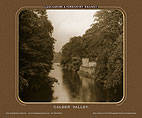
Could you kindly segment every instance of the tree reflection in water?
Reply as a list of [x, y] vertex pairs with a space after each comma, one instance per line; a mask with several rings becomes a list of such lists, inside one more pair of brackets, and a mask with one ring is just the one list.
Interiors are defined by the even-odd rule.
[[111, 96], [113, 96], [111, 89], [109, 92], [103, 89], [103, 84], [98, 83], [97, 84], [93, 78], [90, 78], [84, 77], [76, 72], [64, 70], [62, 70], [61, 66], [57, 66], [59, 65], [54, 63], [53, 67], [54, 69], [50, 72], [50, 76], [56, 78], [58, 81], [59, 82], [55, 84], [53, 88], [54, 94], [53, 92], [54, 100], [53, 98], [52, 102], [103, 102], [110, 101]]
[[86, 77], [79, 76], [77, 72], [73, 72], [64, 70], [63, 73], [63, 82], [65, 86], [66, 84], [67, 89], [68, 89], [71, 100], [71, 102], [90, 102], [105, 101], [104, 91], [103, 91], [98, 84], [97, 86], [93, 79], [89, 78], [84, 78]]
[[69, 91], [69, 93], [71, 97], [72, 101], [75, 97], [76, 99], [80, 97], [79, 95], [80, 89], [82, 85], [82, 83], [79, 76], [76, 72], [72, 72], [64, 70], [63, 73], [63, 82], [67, 87]]

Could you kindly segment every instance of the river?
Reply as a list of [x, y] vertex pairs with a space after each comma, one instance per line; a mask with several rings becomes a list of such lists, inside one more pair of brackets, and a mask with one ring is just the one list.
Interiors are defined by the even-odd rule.
[[90, 78], [86, 78], [79, 75], [78, 73], [74, 72], [62, 71], [62, 69], [59, 63], [54, 63], [53, 66], [53, 68], [50, 73], [49, 76], [56, 78], [58, 81], [58, 83], [54, 83], [53, 91], [53, 98], [52, 102], [91, 102], [104, 101], [104, 97], [102, 93], [102, 90], [95, 84], [94, 80]]

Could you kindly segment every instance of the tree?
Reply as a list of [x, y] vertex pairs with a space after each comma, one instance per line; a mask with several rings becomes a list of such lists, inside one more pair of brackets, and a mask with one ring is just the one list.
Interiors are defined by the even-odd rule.
[[63, 46], [62, 51], [62, 58], [61, 63], [63, 67], [64, 68], [68, 68], [70, 70], [78, 71], [81, 64], [81, 59], [80, 59], [82, 55], [82, 38], [80, 37], [72, 37], [68, 43]]
[[[113, 9], [115, 10], [101, 10], [97, 12], [94, 16], [94, 22], [91, 26], [82, 37], [79, 38], [81, 39], [78, 44], [78, 42], [76, 38], [65, 45], [62, 52], [63, 54], [63, 63], [67, 65], [67, 64], [71, 62], [71, 58], [75, 55], [76, 55], [80, 58], [84, 58], [82, 57], [88, 58], [92, 61], [96, 61], [97, 65], [93, 75], [95, 75], [93, 79], [98, 83], [100, 83], [101, 87], [105, 90], [107, 94], [107, 98], [106, 101], [118, 101], [122, 99], [123, 93], [123, 14], [118, 10]], [[111, 94], [112, 96], [109, 95]]]
[[[51, 69], [52, 65], [53, 55], [53, 51], [54, 47], [53, 46], [54, 42], [54, 38], [52, 37], [53, 27], [47, 16], [46, 10], [39, 10], [35, 9], [33, 10], [25, 9], [20, 12], [19, 17], [19, 89], [20, 89], [19, 93], [19, 97], [24, 101], [51, 101], [52, 95], [52, 86], [56, 79], [48, 77], [48, 75]], [[45, 95], [44, 91], [45, 92], [47, 93]]]

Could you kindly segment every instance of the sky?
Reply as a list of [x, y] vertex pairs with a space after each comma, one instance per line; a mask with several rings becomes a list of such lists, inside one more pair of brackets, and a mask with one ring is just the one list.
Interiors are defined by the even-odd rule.
[[90, 28], [90, 25], [94, 22], [94, 18], [93, 17], [97, 10], [47, 10], [48, 18], [51, 22], [54, 28], [53, 35], [53, 36], [56, 40], [55, 45], [55, 52], [57, 52], [61, 51], [62, 46], [69, 42], [70, 38], [76, 36], [82, 36], [85, 32], [86, 30]]

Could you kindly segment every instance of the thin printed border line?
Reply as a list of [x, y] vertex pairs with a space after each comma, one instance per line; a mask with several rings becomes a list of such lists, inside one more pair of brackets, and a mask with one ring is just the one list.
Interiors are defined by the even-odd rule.
[[96, 115], [136, 115], [136, 112], [94, 112], [91, 114]]
[[[91, 114], [96, 115], [136, 115], [136, 112], [94, 112]], [[51, 112], [7, 112], [4, 114], [9, 115], [30, 115], [28, 114], [36, 115], [34, 114], [39, 115], [37, 114], [48, 115], [46, 114], [50, 115]], [[59, 116], [60, 114], [61, 116], [62, 112], [57, 112]]]

